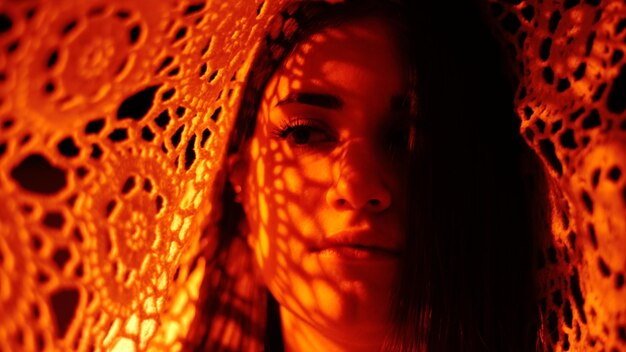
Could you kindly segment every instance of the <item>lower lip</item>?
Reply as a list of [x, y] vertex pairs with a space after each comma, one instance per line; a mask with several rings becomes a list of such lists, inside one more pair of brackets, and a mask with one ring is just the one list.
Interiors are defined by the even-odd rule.
[[399, 255], [393, 252], [379, 248], [367, 247], [337, 246], [339, 247], [332, 247], [319, 250], [317, 252], [320, 256], [351, 260], [394, 260], [398, 259]]

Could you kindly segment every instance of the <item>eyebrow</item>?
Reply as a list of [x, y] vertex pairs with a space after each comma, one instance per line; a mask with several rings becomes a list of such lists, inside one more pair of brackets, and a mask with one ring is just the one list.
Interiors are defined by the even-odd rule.
[[328, 94], [317, 93], [301, 92], [294, 92], [289, 94], [286, 98], [278, 102], [276, 106], [292, 103], [296, 103], [314, 106], [329, 109], [338, 110], [343, 107], [343, 101], [338, 97], [334, 95]]
[[[335, 110], [340, 110], [343, 106], [343, 101], [338, 97], [334, 95], [321, 93], [299, 92], [292, 92], [284, 99], [278, 102], [276, 106], [293, 103], [297, 103]], [[400, 111], [409, 110], [410, 98], [407, 94], [393, 95], [390, 100], [390, 106], [393, 111]]]

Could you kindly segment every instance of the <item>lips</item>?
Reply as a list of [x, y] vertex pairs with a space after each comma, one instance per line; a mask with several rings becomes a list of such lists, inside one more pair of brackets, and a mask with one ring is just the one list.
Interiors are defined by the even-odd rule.
[[400, 255], [400, 245], [380, 232], [369, 229], [362, 230], [361, 229], [340, 231], [323, 239], [318, 243], [310, 248], [312, 251], [322, 254], [358, 259], [363, 259], [384, 257], [395, 258]]

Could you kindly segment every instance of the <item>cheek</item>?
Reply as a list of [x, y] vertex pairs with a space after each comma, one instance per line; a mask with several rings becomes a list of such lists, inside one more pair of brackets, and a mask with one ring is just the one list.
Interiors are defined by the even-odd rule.
[[[259, 266], [268, 287], [283, 287], [294, 280], [294, 272], [301, 271], [302, 260], [308, 248], [307, 241], [324, 233], [323, 229], [320, 225], [319, 216], [325, 206], [325, 192], [330, 184], [330, 162], [326, 158], [288, 155], [275, 148], [259, 148], [255, 159], [250, 159], [244, 198], [244, 206], [250, 231], [249, 240]], [[275, 294], [281, 289], [272, 290]]]
[[249, 241], [261, 268], [275, 265], [266, 263], [266, 258], [270, 257], [272, 252], [275, 252], [268, 233], [268, 226], [273, 222], [270, 216], [270, 202], [271, 192], [268, 191], [266, 172], [266, 162], [263, 157], [258, 157], [250, 163], [244, 189], [244, 193], [242, 199], [249, 230]]
[[275, 210], [280, 212], [280, 221], [289, 231], [291, 238], [303, 241], [317, 238], [325, 233], [325, 228], [327, 208], [326, 194], [332, 185], [331, 163], [328, 157], [324, 157], [309, 155], [301, 155], [295, 160], [286, 160], [281, 165], [281, 172], [278, 179], [283, 188], [279, 189], [274, 188], [275, 195], [282, 201]]

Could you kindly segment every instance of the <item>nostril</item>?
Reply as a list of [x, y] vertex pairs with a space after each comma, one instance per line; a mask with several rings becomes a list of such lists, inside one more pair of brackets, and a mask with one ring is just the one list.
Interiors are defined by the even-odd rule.
[[379, 206], [381, 204], [380, 200], [376, 199], [371, 199], [367, 202], [369, 202], [369, 204], [375, 207]]
[[346, 204], [346, 200], [345, 199], [341, 199], [341, 198], [337, 200], [337, 204], [340, 206], [344, 206]]

